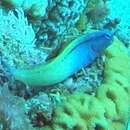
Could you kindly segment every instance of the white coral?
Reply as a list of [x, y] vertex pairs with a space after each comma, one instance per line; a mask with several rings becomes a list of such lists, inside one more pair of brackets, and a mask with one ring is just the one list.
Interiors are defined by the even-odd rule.
[[31, 25], [30, 26], [27, 19], [24, 15], [24, 13], [22, 9], [17, 9], [13, 11], [9, 11], [8, 13], [4, 12], [1, 8], [0, 13], [0, 45], [2, 61], [4, 61], [4, 65], [5, 64], [9, 66], [20, 66], [20, 67], [38, 64], [45, 61], [45, 59], [47, 55], [43, 52], [37, 49], [35, 45], [35, 33]]
[[5, 15], [2, 9], [0, 11], [0, 35], [5, 35], [11, 37], [16, 40], [22, 43], [23, 44], [32, 45], [35, 39], [35, 34], [33, 30], [31, 25], [28, 24], [27, 18], [25, 18], [24, 13], [22, 9], [17, 9], [15, 10], [16, 16], [13, 11], [9, 11], [9, 13]]

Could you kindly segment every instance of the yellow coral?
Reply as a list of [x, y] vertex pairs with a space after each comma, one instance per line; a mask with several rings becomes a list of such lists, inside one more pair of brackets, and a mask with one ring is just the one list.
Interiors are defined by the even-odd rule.
[[128, 68], [130, 67], [130, 59], [127, 54], [127, 50], [123, 45], [118, 39], [115, 39], [114, 43], [111, 47], [110, 46], [106, 52], [107, 60], [105, 67], [104, 75], [105, 77], [104, 82], [101, 87], [97, 90], [96, 96], [81, 93], [77, 93], [72, 95], [68, 95], [67, 97], [67, 101], [61, 106], [57, 108], [56, 109], [52, 123], [52, 129], [55, 130], [108, 130], [125, 130], [127, 120], [128, 120], [130, 112], [130, 72]]

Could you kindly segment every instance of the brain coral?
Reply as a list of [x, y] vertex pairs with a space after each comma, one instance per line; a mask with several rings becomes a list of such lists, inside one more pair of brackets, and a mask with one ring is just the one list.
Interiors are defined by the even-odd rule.
[[89, 95], [82, 93], [78, 93], [71, 95], [67, 96], [67, 100], [60, 106], [56, 109], [52, 123], [52, 129], [55, 130], [125, 130], [126, 124], [130, 114], [130, 104], [129, 106], [130, 100], [130, 71], [128, 71], [128, 69], [130, 65], [130, 59], [127, 54], [127, 50], [123, 45], [118, 39], [115, 39], [115, 40], [114, 44], [110, 47], [108, 49], [106, 53], [107, 59], [106, 66], [105, 64], [104, 78], [105, 76], [104, 82], [100, 88], [98, 89], [96, 94], [94, 95]]

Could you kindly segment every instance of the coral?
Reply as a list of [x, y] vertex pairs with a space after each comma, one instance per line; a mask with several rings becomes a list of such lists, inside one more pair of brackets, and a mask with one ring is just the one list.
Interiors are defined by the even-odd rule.
[[87, 17], [85, 13], [82, 13], [76, 25], [79, 31], [84, 32], [87, 28], [87, 26], [88, 22]]
[[31, 25], [29, 25], [27, 18], [25, 18], [23, 10], [20, 8], [14, 11], [10, 11], [6, 14], [3, 9], [0, 9], [0, 20], [1, 18], [0, 25], [0, 35], [5, 35], [11, 37], [11, 38], [21, 42], [21, 44], [25, 44], [34, 46], [33, 45], [35, 40], [35, 34], [33, 30]]
[[108, 19], [104, 25], [103, 28], [107, 29], [111, 29], [111, 30], [116, 28], [119, 23], [120, 25], [121, 19], [120, 18], [117, 18], [113, 19]]
[[33, 30], [31, 24], [30, 26], [27, 19], [24, 15], [24, 13], [22, 9], [17, 9], [13, 11], [9, 11], [7, 14], [2, 8], [0, 11], [0, 20], [1, 18], [0, 25], [0, 44], [2, 61], [4, 62], [6, 66], [21, 66], [21, 67], [28, 64], [32, 65], [41, 63], [42, 60], [44, 63], [44, 60], [46, 56], [46, 54], [35, 48], [35, 34]]
[[109, 13], [109, 11], [107, 7], [105, 6], [101, 7], [97, 7], [92, 9], [87, 12], [87, 16], [89, 20], [90, 21], [94, 24], [98, 24], [103, 20], [104, 20]]
[[25, 67], [29, 65], [32, 66], [39, 64], [44, 62], [46, 57], [47, 57], [47, 54], [40, 50], [36, 48], [35, 43], [35, 34], [33, 30], [31, 25], [29, 24], [27, 19], [22, 9], [20, 9], [10, 10], [9, 12], [4, 10], [5, 9], [0, 9], [0, 53], [0, 85], [8, 84], [10, 88], [16, 91], [17, 89], [21, 90], [21, 94], [17, 90], [18, 95], [23, 95], [23, 93], [22, 91], [26, 88], [25, 85], [22, 84], [18, 85], [19, 83], [14, 81], [14, 80], [10, 72], [11, 72], [14, 67]]
[[86, 13], [88, 20], [88, 21], [91, 25], [92, 27], [97, 28], [101, 28], [101, 26], [105, 19], [108, 15], [109, 14], [109, 10], [105, 1], [101, 0], [89, 0], [87, 4], [88, 6], [87, 10], [86, 8]]
[[0, 84], [1, 86], [9, 82], [10, 77], [9, 76], [8, 70], [4, 68], [6, 67], [3, 67], [3, 64], [1, 59], [0, 64]]
[[[126, 123], [129, 117], [130, 111], [130, 103], [129, 105], [130, 99], [130, 72], [128, 71], [130, 66], [130, 59], [128, 56], [128, 51], [118, 39], [115, 39], [115, 40], [112, 46], [110, 46], [106, 52], [107, 59], [106, 61], [104, 75], [105, 76], [104, 83], [100, 86], [95, 95], [90, 95], [82, 93], [77, 93], [72, 95], [68, 95], [66, 101], [60, 106], [56, 108], [54, 116], [52, 123], [52, 126], [53, 130], [89, 130], [99, 129], [106, 130], [125, 130], [126, 128]], [[122, 59], [123, 61], [120, 60]]]
[[[43, 47], [48, 53], [57, 48], [62, 44], [66, 44], [70, 40], [74, 39], [88, 28], [87, 24], [91, 21], [93, 24], [101, 23], [109, 12], [104, 4], [108, 0], [2, 0], [0, 3], [6, 3], [11, 4], [14, 8], [21, 7], [23, 8], [4, 12], [1, 8], [0, 15], [0, 59], [0, 86], [9, 81], [8, 72], [11, 66], [22, 66], [20, 67], [33, 66], [45, 61], [46, 54], [37, 49], [35, 45]], [[103, 84], [98, 89], [95, 95], [90, 95], [81, 93], [77, 93], [66, 96], [67, 99], [62, 106], [57, 107], [53, 116], [52, 111], [52, 105], [49, 100], [47, 95], [42, 94], [27, 101], [27, 107], [29, 107], [27, 113], [30, 117], [31, 121], [34, 120], [33, 124], [40, 126], [46, 126], [38, 129], [51, 130], [74, 130], [94, 130], [92, 129], [100, 130], [124, 130], [126, 122], [128, 118], [129, 112], [128, 113], [130, 99], [129, 98], [130, 93], [129, 64], [130, 58], [127, 57], [127, 49], [116, 39], [114, 45], [107, 50], [106, 54], [107, 58], [105, 66], [104, 77], [102, 77], [102, 72], [104, 68], [104, 64], [102, 59], [99, 59], [101, 65], [101, 72], [97, 66], [99, 65], [96, 65], [80, 72], [73, 77], [73, 80], [79, 80], [77, 86], [85, 88], [91, 85], [90, 84], [94, 85], [95, 81], [104, 80]], [[22, 130], [28, 130], [33, 129], [30, 125], [24, 111], [25, 103], [21, 98], [14, 96], [5, 88], [0, 87], [0, 129]], [[52, 95], [59, 101], [62, 96], [57, 94]], [[31, 15], [31, 19], [29, 22], [25, 16], [26, 14], [29, 19]], [[38, 18], [37, 21], [31, 21], [33, 16], [33, 18]], [[98, 69], [100, 75], [98, 78], [97, 69]], [[28, 23], [33, 22], [33, 27]], [[49, 120], [54, 116], [52, 122]], [[86, 83], [82, 83], [84, 78]], [[125, 32], [129, 32], [123, 28]], [[49, 126], [51, 122], [53, 126]], [[110, 25], [107, 26], [115, 25], [115, 23]], [[127, 43], [130, 41], [128, 38]], [[97, 84], [93, 87], [97, 87]], [[19, 86], [23, 88], [23, 85]], [[77, 26], [78, 29], [74, 28]], [[123, 62], [120, 61], [122, 58]], [[25, 11], [24, 15], [23, 9]], [[17, 88], [18, 84], [16, 84]]]
[[30, 16], [31, 15], [34, 17], [41, 17], [45, 16], [47, 7], [48, 7], [48, 0], [24, 0], [23, 4], [22, 5], [22, 6], [25, 11], [29, 11], [30, 12]]
[[[30, 22], [32, 22], [36, 35], [36, 39], [37, 39], [35, 44], [38, 46], [42, 46], [42, 47], [45, 51], [49, 52], [55, 49], [63, 43], [64, 43], [65, 38], [70, 29], [70, 28], [74, 28], [76, 23], [78, 20], [85, 7], [84, 0], [69, 0], [71, 1], [65, 0], [60, 1], [58, 0], [49, 0], [49, 2], [46, 0], [24, 0], [20, 6], [26, 13], [29, 18], [30, 18]], [[12, 3], [16, 8], [15, 3], [12, 2], [16, 0], [11, 0]], [[41, 17], [42, 14], [42, 18], [36, 18], [39, 16]], [[31, 14], [34, 18], [30, 17]]]
[[26, 115], [25, 116], [24, 106], [25, 102], [22, 98], [12, 95], [6, 86], [2, 86], [4, 87], [0, 87], [0, 115], [1, 115], [0, 118], [0, 125], [2, 129], [6, 130], [10, 129], [11, 130], [33, 130], [32, 126], [29, 123], [29, 121]]
[[[11, 36], [15, 36], [11, 32], [17, 32], [18, 35], [15, 37], [1, 37], [1, 41], [3, 46], [3, 43], [7, 43], [5, 47], [2, 46], [2, 59], [4, 62], [9, 64], [13, 66], [19, 66], [24, 67], [29, 66], [27, 65], [33, 66], [42, 62], [46, 59], [46, 52], [49, 53], [56, 49], [57, 48], [62, 44], [64, 45], [73, 39], [77, 38], [80, 34], [78, 30], [75, 27], [76, 24], [80, 16], [86, 7], [86, 3], [82, 0], [75, 0], [77, 1], [69, 0], [71, 1], [65, 0], [53, 0], [55, 1], [49, 0], [48, 5], [46, 12], [46, 16], [41, 19], [37, 21], [30, 21], [30, 17], [25, 13], [29, 11], [27, 11], [23, 10], [26, 12], [15, 10], [11, 10], [10, 13], [12, 17], [13, 23], [14, 25], [15, 23], [15, 28], [11, 29], [13, 31], [10, 31]], [[97, 67], [95, 66], [92, 70], [90, 66], [90, 68], [88, 73], [91, 75], [87, 80], [85, 78], [84, 84], [87, 84], [86, 83], [89, 78], [90, 84], [92, 84], [94, 79], [98, 76]], [[36, 35], [36, 39], [34, 35], [30, 36], [30, 41], [34, 38], [35, 43], [33, 42], [29, 42], [29, 48], [28, 46], [25, 42], [27, 38], [25, 34], [29, 34], [27, 29], [29, 29], [32, 35], [35, 32], [33, 31], [34, 28]], [[42, 48], [43, 52], [39, 51], [41, 50], [34, 49], [35, 45], [38, 49], [39, 45], [43, 45]], [[19, 1], [11, 0], [4, 0], [1, 2], [5, 1], [10, 2], [15, 5], [16, 4], [14, 3]], [[30, 23], [29, 25], [29, 22], [33, 22], [33, 30], [32, 28]], [[84, 78], [83, 70], [80, 74], [82, 73], [83, 80]], [[20, 27], [22, 27], [23, 31], [19, 31]], [[6, 13], [2, 13], [2, 18]], [[18, 15], [21, 19], [19, 23]], [[19, 26], [17, 26], [15, 20], [17, 21]], [[82, 28], [87, 29], [86, 25]], [[23, 42], [20, 42], [15, 39], [21, 39], [19, 40]], [[100, 82], [97, 78], [96, 83]], [[23, 4], [20, 5], [16, 5], [17, 8]], [[93, 75], [96, 75], [97, 74], [93, 80]], [[83, 84], [80, 81], [79, 82], [79, 84]], [[2, 65], [4, 68], [5, 69], [5, 65]], [[20, 23], [22, 23], [22, 26], [20, 26]], [[24, 38], [22, 38], [22, 35], [24, 35]], [[81, 18], [81, 23], [83, 23]], [[3, 81], [0, 82], [3, 84]], [[21, 1], [21, 3], [23, 3], [22, 0]], [[32, 13], [34, 12], [30, 12], [28, 13]], [[6, 14], [6, 18], [7, 20], [7, 16]], [[12, 23], [10, 19], [10, 23]], [[78, 73], [78, 77], [80, 77]], [[101, 61], [102, 63], [102, 60], [98, 60]], [[30, 2], [31, 3], [35, 1]], [[103, 67], [102, 70], [103, 72]]]
[[109, 9], [108, 8], [105, 0], [86, 0], [85, 2], [85, 6], [86, 6], [77, 23], [77, 27], [80, 32], [83, 32], [87, 30], [91, 27], [91, 28], [95, 28], [97, 29], [102, 28], [103, 25], [101, 24], [104, 24], [105, 21], [107, 16], [108, 16], [109, 12]]
[[42, 22], [38, 30], [37, 31], [37, 39], [36, 44], [38, 45], [42, 45], [42, 46], [51, 48], [52, 50], [56, 48], [60, 45], [64, 43], [66, 43], [67, 45], [66, 40], [68, 38], [66, 38], [69, 34], [67, 33], [71, 32], [69, 31], [75, 27], [77, 22], [85, 7], [85, 4], [83, 0], [74, 0], [76, 1], [70, 0], [71, 1], [65, 0], [60, 0], [62, 1], [57, 0], [55, 1], [51, 1], [49, 6], [48, 7], [47, 17], [43, 18], [42, 21]]
[[22, 9], [28, 12], [30, 12], [31, 15], [35, 17], [43, 17], [45, 15], [47, 6], [48, 6], [48, 0], [4, 0], [1, 2], [8, 4], [9, 4], [15, 7], [15, 8], [20, 7], [22, 7]]
[[45, 126], [47, 122], [51, 121], [52, 117], [53, 107], [54, 107], [50, 98], [46, 93], [40, 93], [40, 94], [28, 100], [27, 101], [25, 105], [26, 107], [26, 113], [29, 115], [30, 119], [35, 126], [43, 126], [41, 125]]

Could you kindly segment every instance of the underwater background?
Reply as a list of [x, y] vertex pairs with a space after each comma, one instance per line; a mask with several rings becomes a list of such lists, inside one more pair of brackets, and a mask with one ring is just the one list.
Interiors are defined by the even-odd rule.
[[130, 12], [130, 0], [123, 1], [121, 0], [0, 0], [0, 130], [130, 130]]

